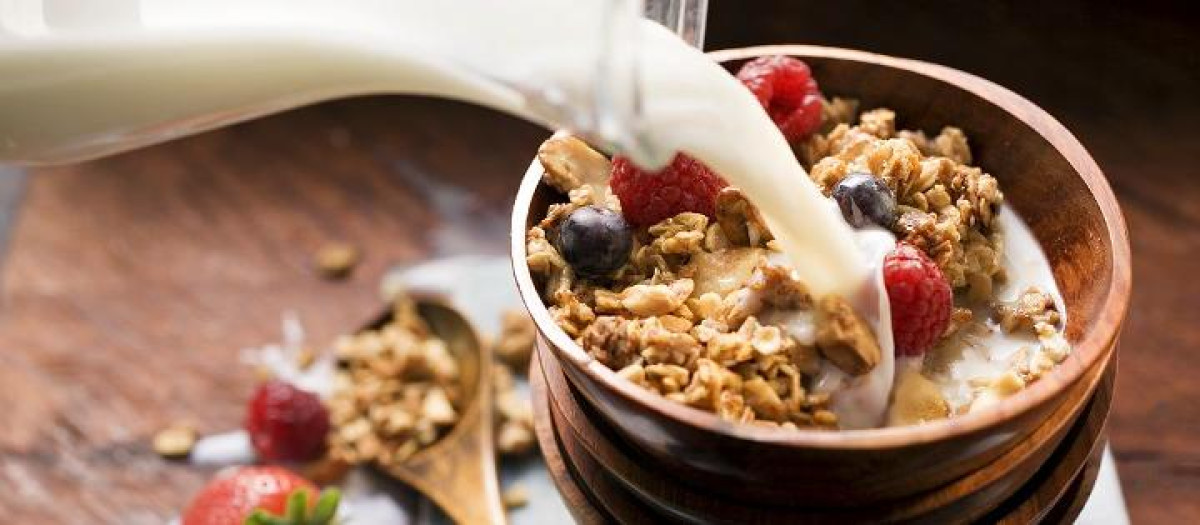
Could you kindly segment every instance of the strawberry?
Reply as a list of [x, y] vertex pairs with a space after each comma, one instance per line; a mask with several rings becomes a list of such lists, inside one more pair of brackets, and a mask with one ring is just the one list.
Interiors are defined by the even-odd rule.
[[273, 466], [240, 467], [228, 475], [216, 478], [203, 488], [192, 500], [182, 517], [182, 525], [324, 525], [332, 523], [341, 494], [335, 489], [327, 489], [313, 502], [318, 490], [313, 484], [284, 468]]

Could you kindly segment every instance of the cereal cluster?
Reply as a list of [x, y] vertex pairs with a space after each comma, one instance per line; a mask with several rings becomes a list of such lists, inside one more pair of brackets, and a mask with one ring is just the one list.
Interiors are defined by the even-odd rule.
[[[458, 363], [443, 341], [434, 334], [417, 312], [415, 303], [404, 295], [394, 301], [393, 319], [381, 328], [341, 337], [335, 344], [338, 369], [333, 397], [328, 402], [333, 429], [329, 439], [329, 457], [350, 464], [373, 462], [386, 465], [402, 462], [420, 450], [433, 444], [456, 424], [466, 401]], [[505, 455], [526, 453], [535, 445], [530, 401], [516, 390], [510, 363], [517, 366], [528, 361], [533, 343], [533, 324], [525, 314], [505, 313], [503, 329], [494, 346], [500, 361], [492, 365], [496, 426], [495, 436], [498, 452]]]
[[[567, 188], [568, 202], [550, 206], [547, 216], [527, 233], [527, 263], [539, 282], [555, 322], [593, 356], [629, 380], [681, 403], [710, 411], [728, 420], [786, 426], [835, 426], [838, 418], [827, 408], [828, 396], [810, 392], [804, 387], [805, 379], [818, 373], [823, 357], [854, 376], [867, 372], [880, 360], [880, 349], [870, 329], [839, 297], [815, 302], [790, 268], [775, 261], [772, 238], [756, 208], [735, 188], [725, 188], [716, 199], [715, 221], [699, 213], [684, 212], [639, 231], [628, 262], [608, 280], [577, 279], [551, 239], [560, 221], [576, 209], [592, 205], [615, 207], [613, 200], [584, 184]], [[785, 330], [770, 321], [783, 314], [811, 318], [809, 333]], [[553, 143], [577, 139], [558, 136], [543, 146], [542, 152], [558, 150]], [[569, 178], [550, 175], [559, 185]], [[544, 161], [548, 172], [555, 166]]]
[[826, 194], [830, 194], [838, 182], [851, 172], [867, 172], [883, 180], [895, 195], [899, 205], [898, 218], [891, 228], [899, 239], [923, 249], [939, 266], [953, 288], [965, 288], [972, 300], [986, 300], [992, 297], [994, 283], [1004, 279], [1001, 262], [1002, 238], [992, 227], [994, 215], [1004, 198], [994, 177], [969, 164], [973, 161], [966, 137], [959, 128], [945, 127], [937, 137], [929, 138], [922, 132], [896, 131], [895, 112], [887, 109], [875, 109], [862, 114], [857, 125], [839, 124], [826, 134], [815, 134], [800, 147], [800, 157], [810, 163], [810, 176]]
[[330, 456], [350, 464], [374, 461], [384, 465], [403, 461], [434, 442], [448, 431], [458, 419], [465, 400], [459, 365], [442, 340], [436, 337], [418, 313], [414, 302], [403, 297], [395, 302], [393, 319], [381, 328], [341, 337], [334, 345], [339, 368], [333, 397], [328, 401], [333, 429], [329, 442]]

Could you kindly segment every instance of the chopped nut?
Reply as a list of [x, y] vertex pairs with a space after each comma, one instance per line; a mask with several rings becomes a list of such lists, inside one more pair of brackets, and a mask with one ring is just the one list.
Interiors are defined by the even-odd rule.
[[198, 438], [196, 429], [191, 424], [173, 424], [157, 433], [153, 439], [153, 448], [157, 454], [165, 458], [181, 458], [189, 455]]
[[507, 421], [501, 425], [497, 432], [496, 441], [497, 450], [500, 454], [508, 456], [513, 455], [520, 455], [526, 453], [534, 448], [535, 442], [534, 434], [529, 426], [515, 421]]
[[332, 243], [324, 246], [318, 251], [315, 257], [316, 269], [325, 277], [331, 279], [339, 279], [348, 276], [359, 262], [360, 255], [358, 249], [351, 245], [343, 243]]
[[515, 483], [503, 493], [502, 498], [505, 507], [509, 509], [523, 507], [528, 504], [529, 498], [529, 494], [525, 486], [519, 483]]
[[648, 387], [645, 369], [640, 362], [636, 362], [618, 370], [617, 375], [635, 384]]
[[577, 337], [583, 329], [596, 319], [594, 311], [586, 304], [579, 300], [578, 296], [569, 290], [561, 290], [554, 295], [555, 306], [550, 307], [550, 312], [557, 324], [573, 337]]
[[510, 310], [503, 313], [500, 333], [494, 345], [494, 353], [497, 358], [516, 369], [525, 369], [528, 365], [536, 336], [536, 326], [525, 310]]
[[968, 411], [973, 412], [996, 404], [1001, 400], [1014, 394], [1025, 387], [1025, 382], [1016, 371], [1011, 370], [991, 380], [989, 385], [980, 391], [979, 391], [969, 407]]
[[934, 140], [935, 151], [939, 154], [961, 164], [972, 164], [972, 158], [967, 139], [961, 129], [954, 127], [945, 127], [941, 132]]
[[760, 246], [773, 239], [760, 212], [739, 189], [730, 186], [723, 189], [718, 193], [715, 204], [715, 213], [716, 219], [726, 239], [735, 246]]
[[661, 393], [674, 393], [682, 391], [685, 386], [689, 383], [689, 370], [681, 366], [668, 364], [653, 364], [645, 367], [645, 377], [648, 384], [655, 390]]
[[939, 419], [943, 419], [949, 416], [949, 406], [936, 384], [928, 379], [915, 367], [911, 367], [899, 372], [893, 391], [893, 401], [888, 411], [887, 422], [889, 426], [918, 424]]
[[708, 340], [706, 357], [724, 366], [732, 366], [749, 360], [754, 357], [754, 350], [745, 334], [740, 333], [720, 333]]
[[1059, 331], [1049, 323], [1040, 322], [1035, 325], [1035, 330], [1042, 347], [1042, 353], [1056, 363], [1062, 362], [1070, 352], [1070, 345]]
[[859, 128], [864, 132], [868, 133], [882, 139], [887, 139], [895, 136], [895, 120], [896, 116], [894, 112], [888, 109], [882, 108], [878, 108], [866, 112], [861, 115]]
[[604, 187], [611, 170], [611, 163], [606, 157], [593, 149], [581, 140], [567, 134], [557, 134], [541, 144], [538, 151], [537, 157], [545, 171], [542, 179], [549, 185], [565, 193], [577, 188], [584, 184], [594, 185], [601, 189]]
[[631, 283], [653, 275], [655, 283], [670, 281], [687, 262], [689, 257], [702, 251], [705, 240], [708, 218], [702, 214], [686, 212], [664, 220], [648, 228], [646, 232], [650, 237], [649, 241], [634, 250], [630, 263], [623, 270], [627, 277], [639, 277], [625, 282]]
[[300, 350], [296, 356], [296, 365], [302, 370], [308, 369], [316, 361], [316, 353], [311, 348], [305, 347]]
[[[574, 275], [573, 271], [546, 236], [545, 230], [540, 227], [534, 227], [527, 232], [526, 245], [526, 263], [531, 273], [539, 282], [543, 297], [553, 299], [560, 293], [569, 291], [574, 282]], [[555, 301], [547, 301], [554, 305]]]
[[1014, 394], [1025, 387], [1025, 382], [1015, 372], [1009, 371], [999, 376], [992, 381], [989, 388], [1001, 397], [1006, 397]]
[[760, 265], [757, 269], [749, 283], [749, 288], [763, 294], [763, 300], [770, 305], [789, 310], [810, 307], [812, 300], [807, 288], [796, 276], [793, 270], [782, 265], [768, 263]]
[[743, 394], [746, 405], [754, 411], [757, 416], [766, 418], [775, 421], [782, 421], [786, 415], [786, 407], [776, 391], [761, 377], [756, 377], [743, 383]]
[[448, 399], [445, 392], [440, 388], [435, 387], [429, 390], [425, 396], [422, 408], [422, 417], [430, 421], [435, 424], [442, 425], [450, 424], [456, 421], [458, 416]]
[[847, 124], [852, 123], [855, 119], [859, 105], [857, 100], [838, 97], [835, 97], [830, 100], [822, 100], [823, 111], [823, 124], [821, 130], [823, 133], [827, 133], [835, 126], [839, 124]]
[[807, 375], [815, 375], [820, 369], [820, 355], [818, 349], [814, 346], [799, 344], [792, 346], [789, 353], [792, 363], [796, 368], [800, 372]]
[[[750, 337], [750, 345], [761, 355], [772, 355], [778, 352], [785, 347], [785, 341], [781, 331], [777, 326], [760, 326], [756, 325]], [[750, 319], [743, 325], [743, 329], [750, 324]]]
[[1037, 333], [1034, 326], [1039, 323], [1051, 325], [1057, 324], [1060, 318], [1053, 297], [1035, 287], [1031, 287], [1023, 292], [1016, 300], [1010, 303], [999, 302], [993, 305], [993, 316], [1004, 331], [1010, 333], [1021, 330], [1026, 330], [1032, 333]]
[[650, 317], [669, 314], [679, 308], [691, 294], [694, 286], [691, 279], [681, 279], [669, 285], [636, 285], [626, 289], [622, 294], [622, 306], [627, 310], [640, 317]]
[[722, 305], [722, 298], [720, 294], [712, 292], [699, 293], [699, 297], [687, 301], [688, 306], [697, 317], [704, 320], [714, 320], [719, 313]]
[[618, 316], [600, 316], [586, 328], [580, 338], [580, 345], [600, 362], [613, 369], [620, 369], [636, 360], [640, 354], [639, 343], [631, 334], [632, 322]]
[[686, 272], [691, 275], [695, 285], [694, 294], [698, 297], [711, 293], [718, 295], [717, 299], [744, 286], [755, 275], [755, 271], [765, 261], [765, 252], [759, 248], [733, 248], [714, 253], [700, 252], [693, 255], [686, 268]]
[[838, 423], [838, 418], [836, 414], [829, 410], [821, 409], [813, 412], [812, 417], [815, 424], [822, 426], [836, 426]]
[[823, 356], [848, 374], [857, 376], [871, 371], [878, 363], [881, 357], [881, 351], [875, 338], [870, 329], [842, 297], [830, 295], [823, 298], [817, 302], [817, 347]]
[[970, 308], [955, 307], [952, 311], [950, 318], [950, 322], [946, 331], [946, 335], [954, 334], [970, 324], [974, 319], [974, 313]]

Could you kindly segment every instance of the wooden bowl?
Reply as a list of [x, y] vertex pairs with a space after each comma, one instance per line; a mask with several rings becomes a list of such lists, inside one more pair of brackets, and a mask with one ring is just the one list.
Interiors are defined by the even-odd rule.
[[[1101, 428], [1108, 415], [1116, 363], [1107, 359], [1108, 366], [1090, 369], [1087, 378], [1069, 389], [1066, 395], [1075, 398], [1061, 404], [1054, 414], [1025, 439], [994, 460], [962, 477], [927, 491], [876, 505], [833, 507], [766, 505], [731, 497], [724, 486], [701, 483], [689, 478], [675, 478], [646, 464], [638, 452], [623, 442], [570, 385], [556, 359], [544, 348], [538, 352], [539, 380], [542, 390], [534, 403], [545, 401], [549, 406], [548, 413], [566, 455], [575, 458], [574, 465], [591, 464], [650, 509], [695, 523], [794, 523], [817, 522], [845, 523], [940, 522], [972, 522], [1001, 505], [1047, 468], [1059, 469], [1051, 460], [1061, 447], [1091, 452], [1100, 441]], [[1097, 380], [1099, 384], [1091, 395], [1087, 391]], [[1061, 479], [1063, 490], [1070, 479]], [[1088, 422], [1086, 431], [1077, 431]]]
[[[810, 430], [787, 432], [727, 422], [710, 413], [673, 403], [617, 377], [614, 372], [595, 360], [554, 324], [525, 264], [525, 232], [560, 195], [541, 183], [542, 168], [535, 160], [527, 171], [513, 208], [511, 250], [519, 292], [540, 333], [539, 342], [556, 356], [570, 382], [615, 431], [674, 477], [722, 486], [742, 499], [797, 506], [862, 505], [900, 499], [929, 490], [978, 469], [1030, 435], [1070, 397], [1064, 393], [1104, 361], [1114, 346], [1128, 306], [1131, 282], [1128, 236], [1118, 205], [1100, 169], [1080, 143], [1059, 122], [1032, 103], [989, 81], [941, 66], [861, 52], [813, 46], [769, 46], [715, 52], [710, 55], [733, 69], [750, 57], [786, 53], [806, 60], [825, 93], [858, 98], [864, 108], [884, 106], [896, 110], [900, 127], [936, 132], [944, 125], [960, 126], [971, 140], [976, 163], [998, 179], [1008, 202], [1031, 228], [1049, 259], [1067, 308], [1066, 336], [1074, 348], [1072, 354], [1045, 378], [989, 409], [919, 426], [833, 432]], [[1083, 386], [1090, 393], [1095, 382]]]
[[[550, 475], [577, 523], [622, 523], [626, 524], [680, 522], [707, 523], [796, 523], [819, 522], [852, 523], [910, 522], [933, 523], [1071, 523], [1090, 496], [1098, 473], [1105, 441], [1103, 431], [1110, 404], [1116, 369], [1115, 364], [1109, 367], [1095, 394], [1058, 447], [1049, 454], [1034, 474], [1002, 500], [991, 498], [981, 499], [973, 487], [957, 484], [957, 496], [935, 513], [916, 515], [906, 512], [907, 519], [890, 512], [891, 519], [871, 508], [844, 509], [842, 513], [811, 511], [806, 514], [783, 508], [755, 508], [746, 513], [728, 516], [697, 516], [697, 511], [714, 508], [711, 502], [696, 502], [685, 494], [668, 509], [645, 499], [646, 482], [636, 485], [613, 475], [610, 456], [596, 457], [589, 448], [589, 437], [579, 437], [563, 427], [571, 426], [570, 415], [559, 413], [551, 394], [551, 372], [542, 370], [539, 356], [535, 354], [529, 375], [533, 402], [535, 431]], [[912, 511], [927, 504], [918, 498]], [[938, 488], [944, 496], [956, 488]], [[904, 505], [891, 505], [893, 512]], [[629, 448], [613, 442], [615, 448]], [[664, 483], [669, 490], [674, 484]]]

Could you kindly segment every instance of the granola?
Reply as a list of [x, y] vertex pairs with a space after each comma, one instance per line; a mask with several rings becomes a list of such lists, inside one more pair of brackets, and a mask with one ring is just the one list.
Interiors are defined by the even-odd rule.
[[[327, 403], [334, 429], [329, 439], [329, 457], [347, 464], [376, 462], [384, 465], [402, 462], [437, 441], [457, 423], [465, 402], [458, 362], [419, 316], [412, 300], [400, 293], [395, 300], [393, 320], [381, 328], [339, 338], [335, 345], [338, 368], [333, 396]], [[496, 446], [501, 455], [520, 455], [534, 449], [532, 407], [528, 398], [516, 389], [512, 363], [528, 362], [534, 338], [532, 323], [523, 312], [506, 312], [502, 320], [503, 330], [496, 344], [498, 360], [492, 367]]]
[[349, 464], [375, 462], [385, 465], [404, 461], [420, 450], [433, 444], [455, 424], [465, 401], [458, 363], [442, 340], [436, 337], [416, 311], [415, 302], [402, 295], [395, 300], [394, 318], [381, 328], [339, 338], [334, 345], [338, 366], [334, 392], [328, 403], [333, 430], [329, 440], [330, 456]]
[[[559, 251], [557, 232], [566, 217], [586, 205], [621, 212], [621, 206], [601, 174], [599, 153], [560, 133], [538, 150], [547, 184], [564, 192], [564, 202], [551, 205], [526, 236], [527, 264], [556, 323], [589, 354], [624, 379], [676, 402], [714, 413], [728, 421], [784, 428], [838, 428], [841, 424], [829, 391], [817, 386], [832, 374], [855, 378], [870, 373], [884, 358], [878, 337], [841, 296], [813, 297], [779, 251], [763, 216], [736, 186], [714, 190], [710, 212], [679, 212], [656, 223], [634, 227], [630, 253], [606, 275], [577, 275]], [[1033, 288], [1009, 303], [997, 301], [997, 288], [1009, 279], [1003, 264], [1005, 238], [996, 218], [1005, 199], [996, 179], [975, 165], [966, 133], [949, 125], [935, 135], [900, 128], [894, 111], [882, 107], [860, 113], [857, 100], [823, 99], [821, 128], [792, 147], [811, 178], [827, 196], [850, 174], [868, 174], [894, 195], [894, 209], [883, 226], [898, 239], [928, 255], [955, 293], [949, 320], [928, 358], [898, 358], [886, 425], [919, 424], [982, 407], [1015, 393], [1048, 372], [1071, 350], [1062, 333], [1062, 318], [1051, 295]], [[1025, 336], [1030, 343], [1010, 357], [1001, 373], [969, 378], [966, 394], [947, 397], [949, 361], [976, 348], [982, 332]]]
[[1001, 262], [1003, 239], [993, 228], [993, 218], [1004, 197], [995, 178], [970, 164], [971, 156], [966, 137], [960, 129], [948, 126], [932, 141], [920, 132], [896, 132], [895, 112], [882, 108], [863, 113], [856, 126], [840, 124], [826, 135], [811, 137], [805, 145], [817, 160], [811, 167], [810, 176], [827, 195], [846, 174], [858, 171], [870, 173], [884, 180], [895, 195], [899, 205], [899, 217], [890, 228], [899, 239], [924, 249], [939, 266], [953, 287], [966, 289], [972, 300], [991, 299], [994, 282], [1004, 278]]

